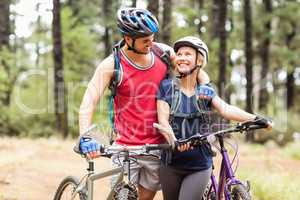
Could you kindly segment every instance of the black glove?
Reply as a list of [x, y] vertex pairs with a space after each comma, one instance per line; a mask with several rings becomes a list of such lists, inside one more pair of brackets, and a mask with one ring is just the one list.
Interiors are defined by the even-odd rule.
[[272, 121], [266, 118], [260, 116], [256, 116], [255, 120], [254, 118], [255, 123], [263, 128], [265, 128], [269, 127], [272, 123]]

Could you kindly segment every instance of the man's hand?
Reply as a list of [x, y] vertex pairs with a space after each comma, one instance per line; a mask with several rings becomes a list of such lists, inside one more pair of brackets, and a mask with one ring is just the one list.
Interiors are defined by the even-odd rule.
[[79, 148], [80, 152], [86, 155], [89, 159], [93, 159], [99, 157], [101, 155], [102, 145], [97, 142], [96, 140], [89, 136], [81, 136], [79, 144]]

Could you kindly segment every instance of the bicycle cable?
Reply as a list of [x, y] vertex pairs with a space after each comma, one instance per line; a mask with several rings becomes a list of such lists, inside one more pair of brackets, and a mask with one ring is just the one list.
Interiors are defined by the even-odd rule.
[[233, 143], [229, 142], [227, 138], [227, 140], [224, 140], [226, 144], [228, 144], [234, 151], [234, 155], [230, 163], [232, 167], [234, 166], [234, 162], [236, 161], [236, 165], [233, 171], [234, 173], [235, 174], [237, 170], [239, 163], [239, 157], [238, 153], [239, 149], [237, 139], [233, 137], [234, 138], [230, 138], [233, 140]]

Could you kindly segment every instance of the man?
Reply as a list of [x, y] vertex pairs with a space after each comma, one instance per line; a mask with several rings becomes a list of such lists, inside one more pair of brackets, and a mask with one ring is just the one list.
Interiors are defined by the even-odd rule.
[[[155, 17], [147, 10], [134, 8], [119, 9], [117, 16], [118, 27], [123, 36], [123, 46], [120, 47], [120, 56], [118, 60], [120, 66], [116, 94], [114, 98], [114, 128], [117, 134], [116, 145], [134, 145], [155, 144], [164, 142], [163, 136], [152, 126], [154, 122], [157, 122], [156, 101], [156, 95], [161, 81], [165, 78], [168, 71], [167, 65], [154, 53], [152, 48], [154, 44], [153, 40], [154, 33], [158, 32], [158, 23]], [[115, 63], [114, 57], [110, 55], [101, 62], [88, 85], [81, 104], [79, 114], [80, 135], [87, 131], [92, 123], [92, 116], [98, 102], [102, 96], [106, 88], [114, 77]], [[159, 188], [159, 180], [158, 176], [159, 160], [155, 161], [144, 161], [141, 167], [132, 173], [138, 186], [139, 195], [139, 199], [144, 200], [152, 200], [156, 192]], [[83, 134], [80, 140], [80, 144], [79, 149], [89, 157], [94, 158], [100, 154], [99, 145], [95, 139], [91, 138], [85, 138]], [[174, 57], [174, 51], [167, 45], [155, 43], [156, 45], [171, 51], [171, 61]], [[200, 71], [198, 79], [207, 81], [208, 77], [205, 72]]]

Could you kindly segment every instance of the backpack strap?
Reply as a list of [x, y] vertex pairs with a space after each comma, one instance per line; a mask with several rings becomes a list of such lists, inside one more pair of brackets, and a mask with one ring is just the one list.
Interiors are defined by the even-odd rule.
[[[114, 70], [112, 78], [108, 87], [111, 91], [111, 94], [109, 100], [109, 119], [112, 129], [113, 133], [111, 135], [111, 139], [110, 143], [114, 142], [113, 141], [112, 138], [116, 132], [114, 124], [114, 99], [117, 93], [117, 87], [119, 83], [120, 79], [120, 51], [121, 47], [125, 45], [125, 43], [124, 39], [115, 44], [112, 50], [113, 51], [114, 65]], [[158, 57], [166, 64], [167, 68], [167, 73], [166, 78], [170, 77], [171, 71], [171, 66], [170, 51], [165, 51], [155, 43], [151, 48], [154, 54]]]
[[110, 143], [111, 145], [114, 141], [115, 136], [116, 132], [114, 124], [114, 99], [116, 95], [117, 91], [117, 87], [120, 80], [120, 49], [124, 44], [125, 43], [123, 39], [116, 44], [114, 46], [112, 50], [114, 61], [114, 69], [112, 78], [108, 87], [110, 89], [111, 93], [111, 94], [109, 98], [109, 106], [108, 104], [109, 112], [109, 119], [112, 129], [112, 131], [110, 135]]
[[178, 110], [181, 103], [181, 93], [179, 88], [178, 85], [177, 78], [176, 80], [172, 79], [172, 102], [170, 110], [171, 111], [170, 114], [172, 116], [176, 113], [177, 113]]
[[125, 44], [124, 40], [122, 40], [115, 44], [112, 50], [113, 51], [114, 65], [114, 70], [112, 78], [109, 85], [109, 89], [111, 90], [111, 93], [113, 97], [116, 95], [116, 89], [119, 82], [120, 76], [120, 48]]

